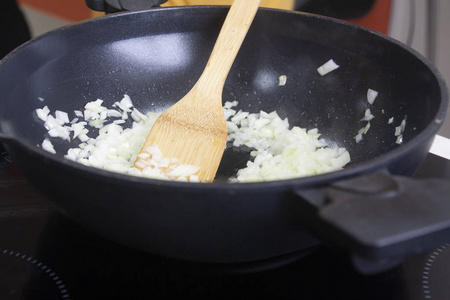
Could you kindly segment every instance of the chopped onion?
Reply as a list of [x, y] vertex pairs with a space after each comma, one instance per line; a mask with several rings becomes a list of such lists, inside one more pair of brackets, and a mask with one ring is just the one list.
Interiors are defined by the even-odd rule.
[[56, 109], [55, 114], [56, 119], [61, 120], [62, 124], [61, 125], [66, 123], [70, 123], [70, 121], [67, 113], [62, 111], [57, 110]]
[[84, 116], [83, 112], [79, 110], [75, 110], [74, 112], [77, 117], [83, 118]]
[[133, 106], [131, 99], [128, 95], [124, 95], [124, 96], [120, 102], [116, 102], [115, 105], [116, 106], [120, 108], [123, 112], [131, 112], [131, 109]]
[[363, 127], [359, 129], [358, 134], [364, 134], [365, 130], [365, 127]]
[[244, 145], [256, 149], [250, 153], [255, 159], [247, 163], [247, 167], [239, 170], [236, 177], [231, 179], [232, 182], [239, 182], [273, 180], [313, 175], [341, 169], [350, 159], [349, 153], [343, 148], [338, 147], [334, 144], [330, 148], [327, 142], [320, 138], [320, 134], [317, 128], [307, 130], [294, 126], [291, 130], [287, 119], [281, 119], [275, 111], [269, 113], [262, 111], [258, 113], [247, 113], [245, 119], [237, 118], [237, 124], [231, 121], [234, 132], [229, 132], [229, 139], [236, 146]]
[[223, 107], [225, 109], [231, 109], [231, 108], [236, 106], [238, 105], [238, 101], [229, 101], [225, 102], [225, 103]]
[[50, 140], [46, 138], [46, 140], [45, 138], [42, 144], [42, 148], [47, 151], [52, 153], [55, 154], [56, 152], [53, 145]]
[[401, 131], [401, 132], [405, 132], [404, 131], [406, 127], [406, 117], [407, 119], [406, 115], [405, 117], [402, 121], [400, 125]]
[[36, 109], [36, 113], [39, 118], [43, 121], [45, 122], [46, 121], [48, 116], [50, 112], [49, 108], [46, 105], [44, 108], [40, 109]]
[[365, 115], [364, 116], [360, 121], [372, 121], [370, 120], [374, 119], [374, 117], [371, 112], [370, 109], [366, 109], [365, 111]]
[[[119, 110], [108, 109], [102, 105], [103, 101], [98, 99], [86, 105], [82, 117], [88, 117], [86, 121], [72, 123], [71, 126], [62, 126], [49, 114], [44, 123], [49, 130], [49, 135], [61, 138], [60, 128], [66, 128], [68, 133], [73, 132], [73, 138], [78, 138], [81, 142], [77, 148], [72, 148], [67, 151], [66, 158], [85, 165], [133, 175], [170, 180], [198, 182], [197, 174], [199, 167], [180, 163], [177, 158], [169, 158], [164, 156], [156, 145], [144, 148], [144, 153], [139, 153], [146, 138], [158, 115], [154, 113], [142, 114], [133, 105], [129, 97], [125, 96], [121, 101], [114, 104]], [[226, 102], [223, 109], [229, 129], [229, 139], [236, 146], [244, 145], [255, 150], [251, 152], [252, 158], [247, 164], [247, 168], [240, 169], [235, 177], [229, 179], [234, 182], [259, 181], [281, 179], [313, 175], [341, 169], [350, 161], [350, 156], [346, 149], [320, 138], [320, 134], [317, 128], [308, 130], [294, 126], [291, 130], [287, 119], [281, 119], [275, 111], [269, 113], [262, 111], [255, 113], [241, 111], [237, 112], [234, 108], [238, 105], [238, 101]], [[89, 138], [89, 127], [100, 126], [97, 137]], [[130, 112], [132, 124], [131, 128], [124, 128], [117, 123], [125, 123], [128, 116]], [[50, 140], [46, 139], [42, 146], [50, 150]], [[108, 121], [108, 117], [122, 118]], [[65, 121], [69, 118], [64, 117], [60, 118]], [[81, 114], [74, 111], [75, 116]], [[133, 167], [135, 160], [137, 168]]]
[[362, 141], [363, 137], [363, 135], [362, 137], [363, 133], [358, 133], [354, 138], [356, 143], [358, 143]]
[[403, 120], [402, 120], [400, 125], [395, 127], [395, 131], [394, 135], [397, 137], [396, 142], [398, 144], [404, 143], [403, 142], [403, 133], [405, 130], [406, 126], [406, 122], [407, 116], [405, 116]]
[[279, 75], [278, 81], [278, 85], [281, 86], [285, 86], [287, 81], [287, 76], [285, 75], [281, 75], [280, 77]]
[[122, 118], [120, 117], [122, 117], [122, 113], [116, 110], [112, 109], [108, 109], [107, 111], [108, 117]]
[[317, 69], [318, 73], [322, 76], [323, 76], [339, 68], [339, 65], [336, 64], [333, 59], [331, 59]]
[[370, 121], [369, 123], [368, 121], [366, 125], [364, 128], [364, 134], [368, 134], [367, 133], [371, 125]]
[[378, 95], [378, 91], [373, 90], [369, 88], [367, 92], [367, 101], [372, 105], [377, 97]]

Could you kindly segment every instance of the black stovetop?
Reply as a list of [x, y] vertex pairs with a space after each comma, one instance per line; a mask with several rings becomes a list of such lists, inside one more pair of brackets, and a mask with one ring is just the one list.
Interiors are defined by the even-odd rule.
[[[360, 275], [350, 264], [345, 255], [322, 245], [307, 255], [299, 253], [250, 264], [226, 265], [213, 265], [184, 262], [148, 254], [115, 244], [85, 230], [51, 208], [22, 177], [13, 164], [1, 161], [0, 190], [0, 299], [219, 299], [320, 299], [450, 299], [450, 244], [445, 244], [429, 253], [409, 258], [398, 267], [377, 275]], [[450, 161], [431, 154], [415, 176], [422, 178], [433, 177], [450, 178]]]

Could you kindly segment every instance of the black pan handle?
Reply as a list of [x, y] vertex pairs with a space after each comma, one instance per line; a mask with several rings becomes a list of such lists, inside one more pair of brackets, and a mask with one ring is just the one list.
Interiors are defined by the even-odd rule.
[[360, 272], [369, 274], [383, 271], [402, 261], [408, 256], [425, 252], [450, 240], [450, 181], [439, 179], [420, 180], [407, 177], [393, 176], [384, 171], [337, 182], [331, 186], [322, 188], [305, 190], [296, 190], [295, 193], [302, 198], [299, 209], [302, 213], [301, 217], [306, 227], [323, 240], [344, 248], [350, 250], [355, 266]]

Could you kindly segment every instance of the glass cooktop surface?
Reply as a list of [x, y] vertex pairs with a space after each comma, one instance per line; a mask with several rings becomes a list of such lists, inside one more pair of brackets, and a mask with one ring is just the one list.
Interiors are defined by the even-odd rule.
[[[374, 275], [362, 275], [355, 270], [344, 253], [322, 246], [302, 252], [253, 263], [230, 265], [214, 265], [185, 262], [148, 254], [113, 243], [85, 230], [49, 206], [45, 201], [28, 183], [3, 152], [0, 180], [0, 299], [222, 299], [243, 298], [267, 299], [450, 299], [450, 244], [444, 244], [428, 253], [408, 258], [400, 265], [388, 271]], [[450, 162], [431, 153], [415, 176], [419, 178], [437, 177], [450, 179]]]

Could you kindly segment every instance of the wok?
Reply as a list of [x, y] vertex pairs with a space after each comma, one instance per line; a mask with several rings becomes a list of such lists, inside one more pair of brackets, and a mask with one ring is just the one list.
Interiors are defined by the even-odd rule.
[[[239, 263], [267, 259], [309, 249], [325, 241], [348, 250], [361, 272], [376, 272], [392, 266], [406, 256], [424, 251], [448, 240], [450, 220], [449, 182], [437, 180], [418, 181], [409, 178], [422, 163], [444, 118], [448, 100], [448, 93], [443, 79], [434, 66], [412, 49], [386, 36], [345, 22], [315, 15], [277, 10], [260, 9], [227, 79], [223, 94], [223, 101], [239, 100], [239, 108], [253, 112], [276, 110], [281, 117], [288, 117], [290, 124], [310, 129], [317, 127], [325, 138], [336, 142], [349, 151], [352, 161], [344, 170], [310, 177], [259, 183], [228, 183], [225, 179], [245, 164], [249, 154], [239, 149], [227, 148], [215, 182], [208, 184], [171, 182], [133, 177], [84, 166], [62, 158], [67, 149], [78, 144], [51, 140], [60, 154], [54, 155], [38, 147], [47, 133], [33, 111], [46, 105], [53, 111], [57, 109], [69, 112], [82, 108], [86, 102], [101, 98], [108, 107], [128, 93], [140, 111], [162, 111], [179, 99], [191, 88], [203, 69], [227, 12], [227, 7], [205, 7], [164, 8], [116, 14], [61, 28], [37, 38], [15, 49], [0, 64], [0, 137], [23, 174], [62, 213], [90, 230], [115, 242], [151, 253], [186, 260], [210, 263]], [[356, 143], [354, 137], [363, 124], [360, 120], [368, 107], [376, 117], [361, 143]], [[334, 59], [341, 67], [322, 78], [315, 69], [330, 59]], [[394, 127], [407, 116], [403, 143], [397, 145]], [[365, 98], [368, 87], [380, 92], [376, 102], [371, 106]], [[287, 75], [287, 84], [281, 88], [277, 83], [279, 75]]]

